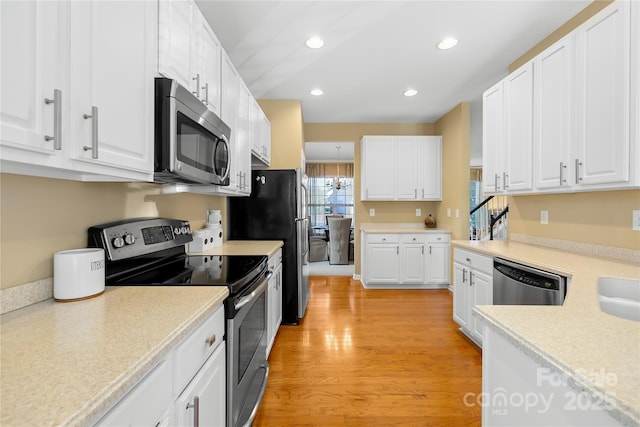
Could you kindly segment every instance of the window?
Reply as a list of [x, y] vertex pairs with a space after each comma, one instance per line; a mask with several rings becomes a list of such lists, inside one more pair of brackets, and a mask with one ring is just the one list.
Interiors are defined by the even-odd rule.
[[309, 177], [309, 193], [310, 199], [308, 209], [311, 220], [311, 225], [315, 227], [322, 227], [326, 226], [325, 215], [339, 214], [352, 219], [354, 215], [354, 194], [353, 163], [341, 165], [340, 172], [345, 172], [338, 177], [335, 172], [336, 168], [335, 165], [315, 164], [307, 164], [307, 174]]

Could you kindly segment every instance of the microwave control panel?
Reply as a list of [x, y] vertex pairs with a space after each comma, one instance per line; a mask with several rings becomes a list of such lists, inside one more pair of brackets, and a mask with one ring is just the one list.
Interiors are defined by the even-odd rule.
[[193, 240], [190, 226], [188, 221], [172, 219], [155, 218], [126, 220], [90, 227], [88, 246], [103, 248], [108, 259], [112, 261], [125, 259], [143, 255], [161, 250], [185, 245]]

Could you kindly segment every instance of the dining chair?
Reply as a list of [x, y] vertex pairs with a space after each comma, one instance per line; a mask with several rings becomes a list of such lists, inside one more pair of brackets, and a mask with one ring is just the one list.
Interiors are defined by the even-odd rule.
[[349, 264], [349, 250], [350, 236], [351, 218], [328, 218], [329, 234], [329, 264]]

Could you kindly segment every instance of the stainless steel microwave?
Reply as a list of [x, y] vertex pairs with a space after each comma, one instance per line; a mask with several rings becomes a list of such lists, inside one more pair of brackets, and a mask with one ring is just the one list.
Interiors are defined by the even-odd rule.
[[154, 158], [154, 181], [160, 183], [176, 183], [229, 185], [229, 177], [231, 156], [229, 147], [230, 129], [223, 121], [212, 112], [193, 94], [174, 80], [165, 78], [155, 78], [155, 135]]

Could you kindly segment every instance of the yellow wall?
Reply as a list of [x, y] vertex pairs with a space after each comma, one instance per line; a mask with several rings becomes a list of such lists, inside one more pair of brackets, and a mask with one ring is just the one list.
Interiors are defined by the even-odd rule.
[[[446, 114], [435, 123], [436, 133], [443, 136], [443, 172], [442, 201], [439, 205], [437, 215], [438, 224], [449, 228], [452, 233], [452, 239], [465, 240], [469, 238], [469, 195], [470, 175], [469, 171], [470, 153], [470, 107], [468, 103], [461, 103]], [[447, 209], [451, 209], [451, 217], [447, 216]], [[455, 216], [456, 208], [459, 212], [459, 217]]]
[[[435, 215], [439, 202], [360, 202], [360, 195], [360, 141], [363, 135], [436, 135], [434, 124], [428, 123], [304, 123], [304, 133], [306, 141], [340, 142], [349, 141], [354, 141], [354, 204], [355, 220], [354, 228], [358, 231], [360, 223], [421, 223], [430, 212]], [[356, 236], [354, 255], [355, 273], [360, 274], [360, 234], [356, 231]], [[421, 208], [423, 215], [418, 218], [415, 214], [416, 208]], [[369, 211], [373, 207], [376, 212], [376, 217], [369, 217]]]
[[304, 148], [303, 120], [301, 103], [297, 100], [258, 100], [258, 103], [269, 120], [271, 124], [271, 157], [269, 169], [290, 169], [302, 167], [302, 153]]
[[202, 228], [206, 221], [206, 209], [217, 209], [225, 211], [226, 198], [189, 194], [160, 195], [160, 186], [149, 183], [90, 183], [6, 174], [0, 174], [0, 290], [53, 276], [53, 256], [56, 251], [87, 247], [87, 228], [92, 225], [121, 219], [148, 216], [178, 218], [190, 221], [194, 229]]
[[[509, 197], [509, 231], [530, 236], [550, 238], [640, 250], [640, 233], [631, 230], [631, 209], [640, 209], [640, 190], [612, 191], [571, 194], [524, 196]], [[584, 22], [611, 2], [611, 0], [596, 0], [520, 57], [509, 66], [509, 71], [513, 71]], [[540, 211], [544, 209], [549, 211], [549, 225], [540, 225]]]

